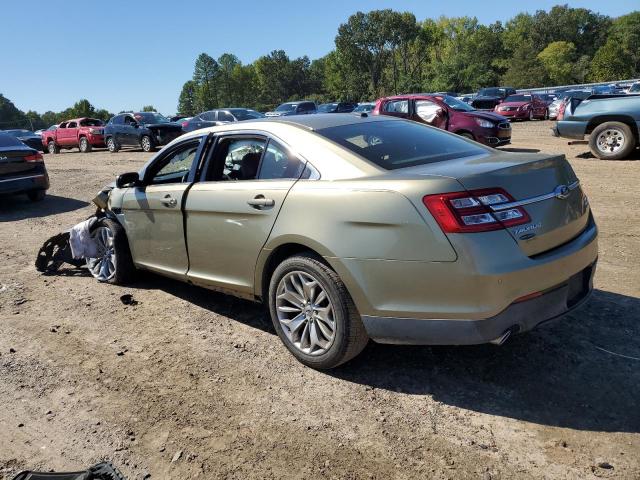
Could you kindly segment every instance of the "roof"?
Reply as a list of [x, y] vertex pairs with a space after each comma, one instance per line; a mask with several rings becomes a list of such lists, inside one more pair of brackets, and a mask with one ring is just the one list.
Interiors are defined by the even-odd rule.
[[277, 117], [270, 117], [251, 121], [254, 122], [277, 122], [296, 126], [304, 128], [308, 130], [315, 130], [364, 122], [390, 121], [401, 121], [400, 119], [389, 116], [369, 115], [364, 116], [359, 113], [316, 113], [318, 114], [296, 115]]

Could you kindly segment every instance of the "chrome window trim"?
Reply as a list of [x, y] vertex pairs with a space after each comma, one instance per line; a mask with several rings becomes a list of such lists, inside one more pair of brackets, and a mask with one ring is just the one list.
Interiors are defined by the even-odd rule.
[[560, 185], [550, 193], [517, 201], [490, 206], [491, 210], [496, 211], [500, 211], [545, 201], [554, 198], [566, 198], [561, 195], [561, 188], [564, 187], [571, 191], [579, 187], [581, 181], [577, 180], [569, 185]]

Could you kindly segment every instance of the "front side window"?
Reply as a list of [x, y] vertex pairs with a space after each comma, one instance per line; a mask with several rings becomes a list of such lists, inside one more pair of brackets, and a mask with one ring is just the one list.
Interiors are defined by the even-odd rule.
[[134, 114], [136, 121], [142, 124], [156, 124], [171, 123], [169, 119], [158, 113], [154, 112], [139, 112]]
[[258, 178], [263, 180], [272, 179], [295, 179], [299, 178], [304, 168], [304, 163], [297, 157], [289, 152], [283, 147], [278, 144], [274, 141], [270, 141], [264, 154], [262, 161], [260, 165]]
[[434, 122], [439, 113], [442, 109], [439, 105], [434, 102], [427, 100], [419, 100], [415, 102], [416, 114], [423, 120], [428, 123]]
[[408, 114], [409, 110], [409, 104], [408, 100], [396, 100], [388, 102], [384, 105], [384, 111], [391, 113], [397, 113]]
[[215, 121], [216, 119], [216, 112], [214, 111], [208, 111], [210, 112], [205, 112], [200, 115], [199, 118], [204, 121]]
[[197, 140], [178, 146], [166, 156], [158, 161], [153, 167], [151, 178], [147, 183], [153, 185], [157, 184], [178, 183], [186, 182], [194, 161], [201, 141]]
[[316, 130], [315, 133], [327, 138], [365, 159], [385, 169], [390, 170], [426, 164], [487, 153], [486, 149], [468, 142], [461, 138], [416, 122], [393, 120], [377, 121], [361, 122]]
[[234, 120], [234, 117], [230, 114], [226, 112], [222, 111], [219, 111], [218, 114], [218, 121], [231, 122], [235, 121]]
[[68, 123], [66, 128], [77, 128], [77, 123], [75, 122], [70, 122]]

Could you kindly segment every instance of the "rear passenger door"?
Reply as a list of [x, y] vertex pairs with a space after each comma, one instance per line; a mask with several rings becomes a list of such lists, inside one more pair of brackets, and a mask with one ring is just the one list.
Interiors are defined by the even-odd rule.
[[269, 235], [287, 194], [305, 168], [305, 163], [283, 144], [265, 135], [225, 135], [218, 138], [216, 147], [205, 168], [203, 181], [196, 183], [189, 192], [185, 206], [187, 241], [190, 264], [188, 278], [195, 283], [250, 296], [253, 292], [255, 268], [258, 256]]

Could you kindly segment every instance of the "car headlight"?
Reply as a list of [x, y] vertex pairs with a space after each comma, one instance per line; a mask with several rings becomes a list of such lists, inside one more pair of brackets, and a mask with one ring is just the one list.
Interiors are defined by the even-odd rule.
[[92, 134], [98, 135], [102, 135], [103, 134], [103, 130], [101, 129], [90, 128], [89, 131]]
[[527, 110], [530, 106], [530, 104], [526, 104], [521, 106], [520, 105], [519, 110], [523, 111]]
[[475, 120], [478, 125], [483, 128], [492, 128], [495, 126], [493, 122], [484, 119], [478, 118], [475, 119]]

